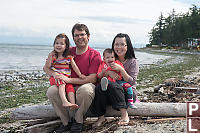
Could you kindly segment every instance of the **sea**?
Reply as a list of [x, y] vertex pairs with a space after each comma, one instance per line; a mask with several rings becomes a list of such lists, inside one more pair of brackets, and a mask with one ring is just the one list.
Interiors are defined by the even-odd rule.
[[[22, 71], [33, 71], [37, 70], [42, 71], [44, 65], [49, 53], [53, 50], [53, 46], [51, 45], [43, 45], [23, 44], [0, 44], [0, 58], [1, 56], [0, 63], [0, 71], [7, 71], [11, 70]], [[161, 60], [169, 58], [169, 56], [153, 54], [144, 52], [135, 51], [136, 58], [137, 58], [140, 65], [141, 66], [149, 65], [150, 64], [154, 64]], [[91, 47], [93, 48], [100, 52], [100, 53], [102, 57], [102, 53], [105, 48]]]

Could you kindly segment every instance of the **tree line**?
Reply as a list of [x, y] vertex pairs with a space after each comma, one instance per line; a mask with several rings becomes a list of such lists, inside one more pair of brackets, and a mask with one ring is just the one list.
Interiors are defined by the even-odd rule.
[[199, 8], [195, 5], [193, 5], [193, 7], [189, 9], [189, 11], [184, 14], [185, 13], [182, 13], [176, 14], [175, 10], [173, 9], [171, 13], [170, 12], [168, 17], [164, 17], [162, 13], [162, 11], [158, 21], [153, 28], [152, 28], [150, 33], [149, 34], [150, 36], [149, 41], [150, 45], [159, 45], [164, 44], [168, 46], [172, 46], [174, 44], [183, 44], [188, 42], [186, 41], [190, 38], [196, 38], [200, 39], [200, 8]]

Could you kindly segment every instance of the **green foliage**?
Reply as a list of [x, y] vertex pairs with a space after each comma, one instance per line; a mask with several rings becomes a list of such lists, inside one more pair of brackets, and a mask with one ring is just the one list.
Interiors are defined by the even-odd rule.
[[150, 36], [149, 40], [150, 44], [166, 44], [170, 46], [172, 46], [172, 44], [180, 44], [187, 43], [187, 38], [200, 38], [200, 8], [197, 8], [197, 6], [193, 5], [193, 7], [189, 9], [189, 11], [185, 14], [179, 13], [181, 14], [176, 14], [174, 8], [172, 11], [169, 15], [169, 16], [165, 18], [161, 12], [161, 16], [160, 16], [158, 21], [152, 29], [150, 33], [149, 32]]
[[4, 113], [6, 114], [1, 114], [0, 119], [0, 124], [2, 124], [8, 122], [10, 123], [15, 121], [10, 117], [10, 113]]
[[146, 44], [146, 47], [152, 47], [152, 44]]

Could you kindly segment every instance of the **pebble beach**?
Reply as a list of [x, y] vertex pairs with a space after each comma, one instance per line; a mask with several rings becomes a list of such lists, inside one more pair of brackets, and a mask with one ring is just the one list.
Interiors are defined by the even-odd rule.
[[[14, 132], [17, 131], [22, 131], [25, 126], [19, 121], [14, 121], [9, 118], [9, 113], [17, 107], [22, 106], [25, 104], [31, 105], [41, 103], [49, 103], [45, 95], [46, 90], [49, 85], [48, 76], [44, 72], [40, 70], [28, 71], [19, 71], [13, 70], [9, 71], [1, 70], [0, 73], [0, 98], [1, 102], [0, 115], [1, 120], [0, 123], [0, 132], [11, 132], [11, 128]], [[192, 70], [188, 70], [188, 73], [181, 77], [173, 76], [164, 80], [158, 84], [155, 85], [153, 84], [154, 80], [148, 78], [140, 77], [141, 79], [138, 80], [139, 87], [138, 93], [138, 97], [141, 102], [160, 102], [158, 103], [167, 102], [185, 102], [189, 100], [192, 101], [200, 101], [200, 95], [197, 93], [192, 93], [188, 92], [180, 93], [179, 100], [176, 95], [176, 91], [172, 87], [193, 87], [199, 88], [200, 84], [200, 68], [195, 66]], [[145, 133], [149, 132], [156, 133], [169, 133], [186, 132], [186, 117], [180, 117], [173, 119], [162, 117], [150, 117], [134, 116], [130, 116], [130, 123], [126, 126], [118, 126], [116, 123], [119, 118], [108, 118], [108, 121], [102, 126], [97, 129], [91, 129], [91, 125], [96, 119], [86, 119], [84, 126], [84, 132], [103, 132], [126, 133]], [[165, 67], [172, 64], [176, 64], [181, 63], [185, 61], [185, 56], [180, 55], [176, 55], [174, 59], [169, 59], [164, 66]], [[29, 96], [30, 97], [24, 97], [23, 93]], [[158, 66], [163, 67], [164, 62]], [[43, 96], [39, 97], [40, 92]], [[25, 99], [21, 102], [20, 98]], [[14, 106], [10, 109], [9, 106]], [[170, 99], [169, 97], [174, 94]], [[33, 98], [35, 100], [29, 100]], [[36, 98], [32, 95], [37, 96]], [[148, 120], [153, 120], [149, 122]], [[12, 100], [12, 104], [10, 103]]]

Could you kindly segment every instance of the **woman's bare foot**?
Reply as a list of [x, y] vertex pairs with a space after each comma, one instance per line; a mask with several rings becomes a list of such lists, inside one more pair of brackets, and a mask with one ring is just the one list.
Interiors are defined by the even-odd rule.
[[106, 118], [104, 116], [100, 116], [96, 122], [91, 126], [94, 128], [99, 127], [105, 123], [106, 122]]
[[125, 118], [123, 118], [119, 120], [118, 125], [119, 125], [123, 126], [128, 125], [129, 121], [129, 117]]
[[119, 122], [117, 123], [120, 125], [128, 125], [129, 121], [129, 118], [128, 113], [126, 109], [122, 108], [121, 110], [120, 108], [121, 114], [121, 118]]

